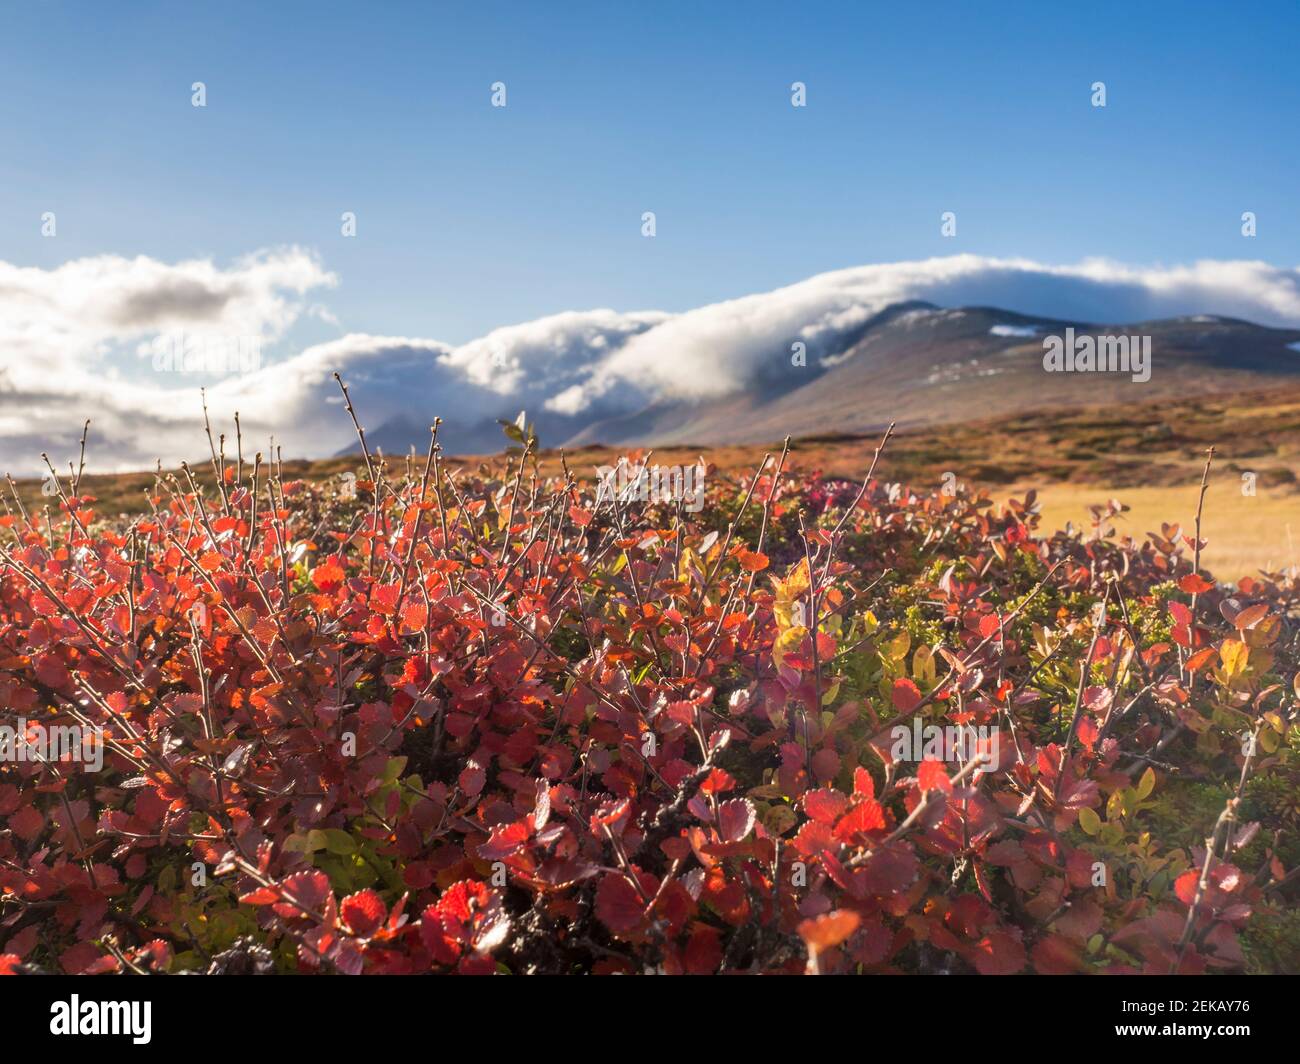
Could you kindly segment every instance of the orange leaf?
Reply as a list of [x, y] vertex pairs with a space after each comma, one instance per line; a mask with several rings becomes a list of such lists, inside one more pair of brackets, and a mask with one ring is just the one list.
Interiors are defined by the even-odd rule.
[[803, 921], [798, 926], [797, 930], [805, 942], [811, 954], [819, 954], [838, 945], [851, 935], [860, 926], [860, 915], [850, 910], [836, 910]]

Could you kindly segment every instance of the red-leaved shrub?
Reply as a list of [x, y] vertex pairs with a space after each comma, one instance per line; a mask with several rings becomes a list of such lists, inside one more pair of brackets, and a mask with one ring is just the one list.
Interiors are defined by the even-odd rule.
[[[105, 761], [97, 773], [73, 759], [0, 761], [0, 970], [407, 973], [1198, 972], [1242, 969], [1239, 934], [1255, 912], [1293, 903], [1294, 822], [1242, 818], [1248, 780], [1296, 777], [1296, 581], [1278, 576], [1221, 588], [1194, 566], [1195, 541], [1169, 526], [1137, 543], [1060, 533], [1039, 539], [1034, 502], [912, 491], [872, 472], [861, 489], [790, 474], [775, 460], [739, 483], [710, 471], [705, 507], [601, 498], [579, 479], [538, 477], [529, 444], [495, 469], [450, 470], [436, 448], [400, 472], [368, 456], [354, 492], [284, 479], [277, 469], [215, 457], [210, 486], [160, 477], [147, 517], [106, 523], [73, 481], [61, 486], [59, 514], [0, 517], [0, 711], [7, 726], [102, 728]], [[1183, 778], [1223, 781], [1223, 814], [1191, 840], [1164, 838], [1151, 824], [1162, 790]], [[966, 745], [898, 750], [935, 726], [983, 737]]]

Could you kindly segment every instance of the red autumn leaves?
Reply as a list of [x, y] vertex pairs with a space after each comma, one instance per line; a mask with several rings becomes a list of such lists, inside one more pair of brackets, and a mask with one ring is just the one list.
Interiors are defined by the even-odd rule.
[[[0, 925], [0, 970], [121, 971], [123, 960], [96, 944], [116, 936], [127, 961], [145, 970], [191, 970], [230, 945], [189, 918], [198, 895], [218, 927], [239, 926], [282, 967], [329, 973], [658, 972], [1079, 972], [1239, 970], [1238, 934], [1288, 879], [1285, 823], [1241, 831], [1234, 854], [1212, 859], [1202, 885], [1200, 841], [1148, 840], [1150, 805], [1127, 761], [1147, 755], [1233, 786], [1242, 765], [1240, 725], [1286, 716], [1295, 662], [1279, 634], [1295, 585], [1247, 581], [1228, 597], [1183, 557], [1174, 535], [1135, 547], [1063, 536], [1035, 540], [1033, 512], [869, 486], [841, 524], [858, 488], [766, 473], [743, 515], [747, 484], [714, 486], [698, 516], [649, 506], [616, 514], [558, 480], [520, 486], [492, 471], [384, 486], [351, 503], [306, 485], [278, 484], [254, 511], [248, 478], [225, 477], [226, 495], [159, 497], [157, 513], [129, 530], [12, 522], [0, 583], [0, 704], [31, 719], [85, 713], [112, 739], [102, 779], [55, 778], [37, 763], [0, 766], [0, 892], [50, 916], [43, 924]], [[974, 774], [961, 756], [888, 757], [888, 723], [1000, 728], [1001, 764]], [[1111, 582], [1128, 608], [1138, 645], [1115, 609], [1099, 634], [1091, 611]], [[186, 882], [195, 861], [204, 866], [211, 893]], [[1282, 773], [1281, 742], [1255, 761]]]

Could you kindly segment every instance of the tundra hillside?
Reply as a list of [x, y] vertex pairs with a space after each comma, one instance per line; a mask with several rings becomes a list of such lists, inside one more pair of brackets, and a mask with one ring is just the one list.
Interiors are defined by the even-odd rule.
[[[1138, 536], [1176, 518], [1191, 520], [1207, 447], [1217, 447], [1205, 508], [1203, 532], [1211, 543], [1207, 558], [1217, 577], [1231, 580], [1300, 564], [1300, 389], [1276, 387], [1220, 397], [1186, 396], [1116, 407], [1106, 405], [974, 419], [897, 431], [891, 439], [887, 465], [889, 477], [925, 493], [955, 481], [972, 489], [987, 489], [996, 500], [1036, 489], [1044, 525], [1057, 529], [1072, 523], [1092, 531], [1113, 497], [1126, 508], [1105, 518], [1104, 529]], [[841, 433], [797, 437], [788, 456], [786, 472], [860, 480], [884, 423], [870, 436]], [[156, 477], [152, 472], [86, 473], [81, 480], [81, 492], [96, 496], [98, 513], [112, 520], [150, 512]], [[756, 470], [766, 448], [750, 444], [705, 445], [700, 443], [654, 446], [651, 463], [678, 467], [704, 457], [722, 473], [741, 479]], [[542, 474], [563, 475], [562, 458], [577, 478], [589, 482], [598, 466], [612, 466], [628, 448], [594, 444], [577, 448], [539, 450], [537, 457]], [[359, 452], [319, 460], [283, 460], [283, 470], [289, 478], [340, 485], [341, 479], [361, 472]], [[15, 481], [14, 491], [37, 520], [44, 506], [58, 503], [53, 481], [47, 477]], [[453, 451], [442, 458], [448, 472], [496, 461]], [[208, 491], [216, 490], [205, 454], [192, 475]], [[463, 447], [465, 441], [443, 426], [440, 436], [453, 448]], [[202, 434], [194, 433], [192, 461], [205, 450]], [[388, 459], [401, 465], [406, 448], [397, 448]], [[424, 459], [428, 426], [416, 460]], [[771, 441], [779, 450], [781, 435]]]
[[[595, 494], [568, 471], [538, 468], [531, 433], [511, 428], [518, 446], [494, 467], [448, 469], [434, 431], [427, 454], [394, 470], [363, 447], [359, 476], [346, 487], [288, 479], [273, 457], [214, 454], [204, 487], [190, 470], [155, 481], [146, 514], [104, 522], [77, 473], [60, 479], [50, 518], [16, 504], [0, 522], [0, 713], [9, 728], [75, 726], [104, 737], [102, 770], [68, 759], [0, 761], [0, 971], [425, 973], [1208, 973], [1300, 970], [1299, 583], [1294, 574], [1219, 585], [1200, 563], [1198, 486], [1187, 487], [1188, 527], [1166, 526], [1141, 540], [1041, 530], [1034, 493], [1001, 505], [969, 488], [913, 490], [889, 475], [889, 433], [855, 481], [792, 470], [783, 451], [742, 477], [708, 471], [703, 505]], [[907, 745], [908, 735], [978, 735], [971, 743]]]

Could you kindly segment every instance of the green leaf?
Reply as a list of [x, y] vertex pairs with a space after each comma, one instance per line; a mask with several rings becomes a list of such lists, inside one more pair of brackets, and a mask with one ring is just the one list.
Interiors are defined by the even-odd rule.
[[340, 829], [325, 829], [321, 834], [325, 836], [324, 846], [331, 854], [345, 855], [354, 853], [357, 849], [356, 841], [346, 832]]
[[1078, 819], [1079, 825], [1084, 832], [1091, 836], [1095, 836], [1101, 828], [1101, 821], [1096, 812], [1087, 807], [1083, 807], [1079, 811]]
[[287, 852], [293, 852], [304, 853], [308, 852], [308, 835], [298, 834], [288, 836], [282, 848]]

